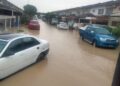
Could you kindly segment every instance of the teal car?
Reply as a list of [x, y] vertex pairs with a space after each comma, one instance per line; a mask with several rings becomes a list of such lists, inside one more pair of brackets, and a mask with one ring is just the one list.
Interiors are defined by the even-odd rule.
[[86, 40], [92, 44], [98, 47], [106, 47], [117, 48], [119, 44], [119, 42], [117, 38], [109, 32], [108, 28], [100, 26], [101, 25], [88, 25], [84, 27], [84, 28], [79, 30], [80, 35], [83, 40]]

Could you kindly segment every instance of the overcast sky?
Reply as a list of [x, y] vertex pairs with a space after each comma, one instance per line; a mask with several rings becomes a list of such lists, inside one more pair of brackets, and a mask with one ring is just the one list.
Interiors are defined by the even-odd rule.
[[86, 5], [98, 3], [102, 2], [111, 1], [109, 0], [7, 0], [13, 3], [19, 7], [23, 8], [24, 5], [28, 4], [28, 3], [36, 6], [38, 10], [38, 12], [49, 12], [59, 10], [66, 9], [70, 8], [83, 6]]

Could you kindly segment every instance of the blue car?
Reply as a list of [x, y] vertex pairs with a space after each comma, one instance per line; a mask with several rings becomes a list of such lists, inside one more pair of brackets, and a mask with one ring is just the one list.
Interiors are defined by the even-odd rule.
[[80, 28], [79, 32], [82, 39], [85, 40], [94, 45], [97, 47], [104, 47], [117, 48], [119, 44], [119, 43], [118, 39], [109, 32], [109, 30], [105, 27], [103, 27], [99, 25], [87, 25], [87, 26]]

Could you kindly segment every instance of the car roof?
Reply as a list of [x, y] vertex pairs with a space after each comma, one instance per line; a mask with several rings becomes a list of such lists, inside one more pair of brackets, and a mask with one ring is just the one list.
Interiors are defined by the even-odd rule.
[[90, 26], [97, 27], [109, 27], [107, 25], [95, 24], [90, 24]]
[[5, 41], [9, 41], [19, 37], [23, 37], [27, 35], [23, 34], [15, 34], [7, 33], [3, 33], [5, 34], [0, 34], [0, 39]]
[[38, 22], [38, 20], [30, 20], [30, 22]]

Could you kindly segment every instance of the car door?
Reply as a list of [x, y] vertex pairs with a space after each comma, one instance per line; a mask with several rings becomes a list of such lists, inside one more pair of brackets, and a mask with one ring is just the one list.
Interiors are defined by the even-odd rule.
[[88, 32], [88, 39], [91, 43], [92, 42], [94, 41], [95, 33], [94, 29], [92, 28], [90, 28]]
[[84, 35], [84, 38], [87, 40], [89, 40], [89, 36], [90, 28], [88, 27], [86, 27]]
[[27, 60], [31, 63], [30, 64], [34, 62], [35, 62], [42, 50], [40, 49], [42, 49], [39, 41], [34, 38], [30, 37], [25, 37], [27, 38], [23, 38], [24, 46], [28, 48], [25, 49], [25, 53], [27, 53], [26, 60]]
[[22, 41], [23, 40], [19, 39], [17, 40], [16, 40], [11, 43], [10, 44], [6, 50], [3, 54], [0, 60], [0, 70], [1, 72], [0, 73], [1, 77], [0, 78], [3, 78], [13, 73], [22, 68], [25, 64], [23, 63], [24, 57], [23, 55], [25, 54], [23, 53], [21, 43], [22, 45]]
[[93, 42], [95, 33], [93, 28], [89, 27], [87, 27], [86, 32], [86, 39], [91, 42]]
[[23, 38], [16, 40], [11, 43], [5, 52], [0, 60], [0, 72], [1, 70], [0, 75], [1, 75], [0, 78], [6, 77], [7, 76], [27, 66], [33, 63], [39, 54], [40, 52], [39, 42], [33, 39], [32, 40], [29, 38]]

